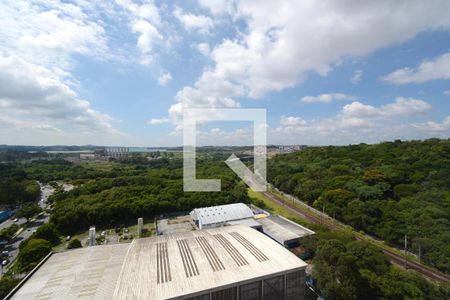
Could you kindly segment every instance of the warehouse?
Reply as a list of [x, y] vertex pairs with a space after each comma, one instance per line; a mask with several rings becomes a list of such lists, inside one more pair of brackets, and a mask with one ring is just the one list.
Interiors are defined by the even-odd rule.
[[314, 234], [314, 232], [309, 229], [291, 221], [281, 216], [272, 215], [262, 218], [256, 219], [263, 227], [262, 231], [267, 235], [282, 245], [289, 247], [294, 247], [298, 246], [299, 240], [303, 237]]
[[[254, 215], [252, 211], [248, 206], [243, 203], [234, 203], [230, 204], [210, 207], [198, 208], [193, 210], [190, 214], [193, 220], [196, 224], [199, 229], [213, 228], [215, 227], [222, 226], [229, 222], [233, 221], [236, 225], [236, 221], [248, 219], [253, 219]], [[253, 224], [257, 224], [255, 221]]]
[[241, 300], [250, 299], [304, 299], [304, 281], [306, 264], [286, 249], [261, 233], [243, 225], [236, 225], [203, 230], [173, 234], [134, 240], [131, 244], [123, 245], [98, 246], [70, 251], [53, 255], [12, 295], [11, 299], [77, 299], [81, 297], [85, 299], [192, 299], [206, 300], [237, 299]]

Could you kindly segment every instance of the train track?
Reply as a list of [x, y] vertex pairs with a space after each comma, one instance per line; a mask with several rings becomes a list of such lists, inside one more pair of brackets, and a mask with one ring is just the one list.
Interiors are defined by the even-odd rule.
[[[274, 202], [285, 207], [288, 210], [299, 217], [311, 223], [317, 224], [321, 224], [327, 227], [332, 230], [340, 229], [340, 226], [336, 225], [325, 218], [322, 218], [301, 210], [295, 206], [291, 203], [282, 199], [276, 195], [269, 192], [263, 192], [264, 197], [265, 196]], [[450, 276], [446, 274], [440, 272], [411, 260], [406, 260], [406, 268], [416, 271], [426, 277], [433, 280], [441, 282], [450, 282]], [[404, 256], [387, 249], [381, 248], [384, 254], [389, 258], [390, 262], [401, 267], [405, 268], [405, 261]], [[360, 237], [356, 236], [356, 240], [364, 240]]]

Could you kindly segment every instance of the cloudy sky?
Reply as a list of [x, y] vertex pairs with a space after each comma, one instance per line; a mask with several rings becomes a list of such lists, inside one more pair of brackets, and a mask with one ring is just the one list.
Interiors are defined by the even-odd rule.
[[[200, 0], [196, 1], [146, 1], [128, 0], [104, 1], [76, 0], [72, 1], [0, 0], [0, 144], [48, 145], [53, 144], [82, 144], [144, 146], [180, 145], [182, 141], [182, 122], [183, 108], [265, 108], [267, 112], [267, 129], [269, 142], [279, 144], [344, 144], [399, 139], [417, 139], [450, 136], [450, 0], [392, 0], [368, 1], [353, 0], [241, 1]], [[251, 123], [213, 122], [200, 125], [199, 144], [250, 144], [252, 139]]]

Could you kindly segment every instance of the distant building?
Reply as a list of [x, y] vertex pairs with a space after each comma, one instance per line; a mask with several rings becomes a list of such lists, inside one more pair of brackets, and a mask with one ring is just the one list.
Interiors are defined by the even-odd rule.
[[20, 300], [37, 299], [106, 299], [110, 300], [135, 299], [149, 299], [153, 300], [170, 299], [203, 300], [238, 300], [259, 299], [300, 300], [304, 299], [305, 285], [305, 271], [307, 264], [289, 251], [265, 235], [246, 226], [237, 225], [133, 240], [131, 244], [106, 245], [77, 249], [52, 255], [29, 277], [24, 280], [6, 299]]
[[80, 159], [88, 160], [92, 160], [96, 159], [96, 155], [93, 153], [80, 153]]
[[198, 208], [194, 209], [190, 214], [193, 220], [199, 229], [212, 228], [221, 226], [225, 225], [230, 222], [233, 222], [233, 224], [239, 224], [239, 220], [247, 223], [247, 225], [253, 223], [254, 226], [258, 226], [260, 225], [253, 220], [254, 215], [252, 210], [248, 206], [243, 203], [235, 203], [231, 204], [210, 207]]
[[124, 158], [128, 157], [129, 153], [129, 148], [127, 147], [108, 147], [107, 149], [106, 147], [106, 152], [107, 156], [113, 158], [117, 159]]

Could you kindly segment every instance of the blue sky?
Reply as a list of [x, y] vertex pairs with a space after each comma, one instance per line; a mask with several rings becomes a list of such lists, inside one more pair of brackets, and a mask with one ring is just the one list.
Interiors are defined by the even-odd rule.
[[[450, 131], [450, 22], [448, 1], [378, 1], [366, 4], [356, 0], [338, 1], [134, 1], [128, 0], [106, 1], [34, 1], [2, 1], [0, 7], [0, 144], [84, 144], [138, 146], [173, 146], [182, 144], [182, 108], [263, 108], [267, 110], [267, 134], [269, 143], [325, 145], [436, 137], [448, 138]], [[212, 122], [199, 127], [198, 144], [233, 145], [251, 144], [252, 130], [248, 123]]]

